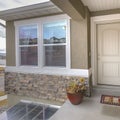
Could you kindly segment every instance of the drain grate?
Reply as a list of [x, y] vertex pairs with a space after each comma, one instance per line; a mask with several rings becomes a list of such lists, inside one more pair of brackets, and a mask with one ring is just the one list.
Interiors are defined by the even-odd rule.
[[57, 106], [47, 105], [36, 103], [25, 101], [23, 103], [23, 101], [19, 103], [9, 109], [1, 114], [0, 116], [0, 120], [47, 120], [61, 107]]

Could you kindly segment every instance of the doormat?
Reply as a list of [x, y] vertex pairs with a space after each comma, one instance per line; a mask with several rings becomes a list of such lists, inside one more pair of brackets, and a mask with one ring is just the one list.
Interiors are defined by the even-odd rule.
[[120, 96], [116, 96], [106, 95], [101, 95], [101, 100], [99, 101], [103, 104], [107, 104], [112, 105], [120, 106]]

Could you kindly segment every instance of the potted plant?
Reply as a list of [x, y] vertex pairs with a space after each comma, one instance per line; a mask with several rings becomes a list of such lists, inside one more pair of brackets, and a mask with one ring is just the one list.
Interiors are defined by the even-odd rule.
[[69, 99], [72, 104], [76, 105], [81, 103], [83, 99], [83, 97], [87, 89], [85, 79], [83, 78], [78, 79], [80, 80], [74, 80], [69, 83], [66, 88], [67, 94], [68, 99]]

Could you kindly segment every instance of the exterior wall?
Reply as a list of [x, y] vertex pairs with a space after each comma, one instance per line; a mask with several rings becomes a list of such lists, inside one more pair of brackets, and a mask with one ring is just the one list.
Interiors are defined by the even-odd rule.
[[[66, 86], [68, 83], [69, 82], [76, 79], [80, 79], [82, 77], [78, 76], [70, 76], [54, 75], [36, 74], [27, 74], [11, 72], [6, 72], [5, 75], [5, 89], [8, 94], [10, 93], [11, 94], [25, 96], [36, 98], [51, 100], [56, 101], [63, 102], [65, 101], [67, 97], [66, 96]], [[88, 91], [86, 95], [90, 96], [90, 92], [88, 88]], [[89, 80], [86, 78], [84, 79], [88, 82]], [[89, 89], [89, 86], [88, 87]]]
[[6, 66], [15, 66], [16, 65], [15, 58], [15, 33], [14, 22], [12, 21], [8, 21], [10, 22], [6, 22]]
[[78, 69], [88, 69], [91, 65], [91, 60], [90, 62], [91, 56], [87, 56], [89, 55], [88, 52], [90, 52], [90, 15], [88, 10], [86, 7], [86, 18], [84, 20], [80, 21], [76, 21], [72, 19], [71, 20], [71, 68]]
[[[90, 18], [88, 13], [90, 12], [86, 11], [86, 18], [84, 20], [80, 21], [76, 21], [72, 19], [71, 20], [70, 26], [71, 28], [70, 34], [71, 42], [70, 40], [71, 46], [71, 68], [78, 69], [86, 69], [90, 68], [88, 66], [88, 36], [89, 33], [91, 32], [86, 29], [89, 27], [90, 22], [89, 20]], [[6, 47], [7, 49], [6, 66], [14, 66], [16, 65], [15, 58], [15, 32], [14, 21], [9, 21], [6, 23], [7, 29], [6, 27], [7, 36], [6, 34], [7, 38], [6, 37], [7, 41], [7, 47]]]
[[[76, 79], [80, 79], [81, 76], [74, 76], [56, 75], [38, 74], [26, 73], [26, 74], [15, 72], [9, 71], [8, 73], [6, 70], [5, 75], [5, 89], [7, 93], [18, 95], [31, 97], [45, 99], [58, 101], [63, 102], [66, 100], [66, 90], [65, 88], [67, 83], [72, 80]], [[72, 19], [71, 18], [70, 24], [71, 28], [70, 34], [71, 42], [70, 40], [71, 50], [71, 68], [74, 69], [88, 69], [90, 66], [90, 57], [88, 53], [90, 49], [90, 24], [90, 19], [89, 12], [86, 8], [86, 18], [80, 21], [76, 21]], [[6, 23], [7, 27], [7, 59], [7, 66], [16, 66], [15, 57], [15, 34], [14, 21], [9, 21]], [[90, 81], [89, 78], [85, 78], [88, 83], [88, 87], [90, 85]], [[90, 96], [90, 87], [89, 87], [87, 96]]]

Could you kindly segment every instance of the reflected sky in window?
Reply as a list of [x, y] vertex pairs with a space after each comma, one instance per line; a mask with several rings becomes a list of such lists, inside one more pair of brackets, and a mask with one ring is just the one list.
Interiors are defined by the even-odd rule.
[[23, 26], [19, 28], [19, 35], [20, 39], [31, 38], [31, 39], [36, 38], [37, 38], [37, 26], [35, 25], [29, 25], [27, 26]]
[[58, 39], [62, 38], [66, 38], [66, 27], [67, 21], [65, 20], [63, 21], [59, 21], [55, 22], [47, 23], [43, 25], [43, 29], [44, 39], [49, 39], [53, 37], [60, 38]]

